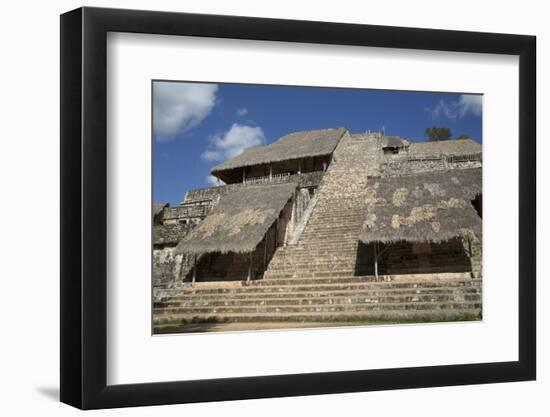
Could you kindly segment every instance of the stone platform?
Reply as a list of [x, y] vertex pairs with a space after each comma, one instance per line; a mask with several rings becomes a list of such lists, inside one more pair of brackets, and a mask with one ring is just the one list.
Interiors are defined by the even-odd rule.
[[385, 281], [377, 281], [372, 277], [356, 277], [352, 276], [266, 279], [252, 282], [212, 283], [199, 283], [182, 287], [178, 294], [154, 304], [154, 321], [157, 332], [164, 326], [197, 323], [288, 323], [290, 328], [292, 323], [325, 323], [350, 322], [363, 323], [471, 320], [481, 319], [482, 292], [480, 279], [471, 278], [469, 274], [433, 274], [429, 276], [383, 277]]

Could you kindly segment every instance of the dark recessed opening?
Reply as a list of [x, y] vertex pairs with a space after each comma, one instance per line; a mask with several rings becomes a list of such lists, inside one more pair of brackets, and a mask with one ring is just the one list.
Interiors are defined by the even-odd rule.
[[472, 200], [471, 199], [471, 203], [476, 211], [480, 217], [481, 219], [482, 217], [482, 196], [483, 195], [479, 194]]
[[387, 147], [383, 148], [383, 153], [386, 154], [398, 154], [399, 152], [399, 148], [397, 147]]

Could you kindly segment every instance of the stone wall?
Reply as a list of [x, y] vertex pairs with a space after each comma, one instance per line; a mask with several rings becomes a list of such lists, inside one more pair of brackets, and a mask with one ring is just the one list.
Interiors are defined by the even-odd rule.
[[293, 230], [295, 225], [293, 221], [294, 201], [292, 198], [285, 206], [281, 212], [278, 222], [278, 234], [277, 241], [282, 245], [286, 245], [288, 239]]
[[153, 284], [155, 288], [171, 288], [177, 285], [178, 281], [181, 281], [181, 276], [188, 270], [189, 262], [185, 256], [181, 255], [174, 255], [175, 248], [181, 239], [186, 235], [194, 228], [195, 224], [169, 223], [168, 224], [154, 225], [153, 230], [153, 251], [152, 255], [153, 277]]
[[176, 287], [184, 281], [189, 279], [188, 276], [192, 269], [193, 265], [193, 258], [190, 256], [180, 254], [176, 255], [174, 254], [175, 246], [170, 247], [153, 248], [153, 283], [154, 287], [163, 288], [172, 288]]
[[[184, 205], [204, 201], [217, 201], [221, 195], [240, 188], [248, 186], [248, 184], [236, 183], [220, 186], [190, 190], [185, 195], [183, 203]], [[313, 187], [318, 187], [322, 179], [324, 173], [322, 170], [308, 173], [289, 175], [289, 176], [277, 178], [271, 183], [279, 183], [296, 182], [300, 188]]]
[[482, 166], [481, 159], [464, 160], [454, 157], [435, 156], [431, 157], [420, 157], [410, 156], [406, 155], [396, 155], [384, 158], [381, 164], [381, 174], [384, 176], [401, 176], [417, 173], [439, 171], [446, 170], [459, 169], [478, 168]]
[[463, 241], [464, 250], [469, 254], [471, 265], [471, 270], [473, 278], [480, 278], [482, 275], [482, 240], [467, 241]]
[[288, 245], [295, 245], [299, 240], [315, 208], [318, 198], [318, 189], [313, 190], [304, 188], [301, 189], [296, 192], [296, 198], [294, 208], [294, 212], [293, 229], [287, 241]]
[[176, 277], [178, 276], [182, 261], [182, 255], [174, 255], [174, 247], [153, 248], [153, 283], [155, 287], [164, 288], [169, 288], [174, 286]]
[[169, 224], [182, 223], [182, 220], [187, 220], [187, 223], [198, 223], [212, 210], [212, 203], [209, 201], [204, 204], [197, 204], [174, 207], [171, 207], [164, 210], [162, 218], [162, 222], [165, 224]]
[[153, 225], [153, 245], [156, 247], [170, 246], [174, 246], [196, 226], [194, 224], [172, 223], [167, 223], [159, 225]]
[[301, 222], [303, 216], [309, 204], [312, 197], [312, 193], [306, 188], [302, 188], [297, 191], [296, 194], [294, 207], [293, 222], [295, 225]]

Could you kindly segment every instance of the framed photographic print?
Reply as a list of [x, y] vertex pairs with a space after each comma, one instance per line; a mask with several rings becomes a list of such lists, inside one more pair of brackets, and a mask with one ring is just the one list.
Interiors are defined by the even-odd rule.
[[128, 10], [82, 8], [61, 15], [61, 222], [61, 401], [86, 409], [530, 380], [536, 377], [535, 330], [535, 38], [529, 36]]

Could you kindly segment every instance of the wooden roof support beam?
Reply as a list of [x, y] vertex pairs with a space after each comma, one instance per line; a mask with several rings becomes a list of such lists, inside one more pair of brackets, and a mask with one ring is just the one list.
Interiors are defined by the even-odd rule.
[[249, 263], [247, 277], [247, 282], [250, 282], [251, 278], [252, 270], [253, 252], [250, 252], [249, 259]]
[[192, 284], [194, 285], [196, 281], [197, 263], [197, 255], [194, 255], [193, 267]]

